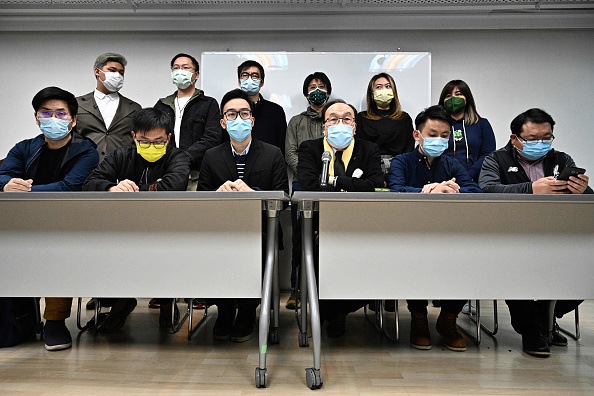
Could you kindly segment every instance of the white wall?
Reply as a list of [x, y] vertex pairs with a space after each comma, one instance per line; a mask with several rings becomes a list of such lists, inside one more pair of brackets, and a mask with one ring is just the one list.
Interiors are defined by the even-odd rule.
[[[551, 113], [557, 122], [555, 148], [569, 152], [578, 164], [594, 175], [594, 145], [590, 139], [594, 116], [592, 109], [594, 86], [594, 30], [453, 30], [447, 31], [434, 30], [331, 32], [230, 32], [226, 33], [180, 32], [0, 32], [0, 84], [4, 94], [0, 96], [0, 107], [3, 111], [2, 134], [0, 141], [0, 159], [16, 142], [39, 133], [34, 121], [31, 99], [38, 90], [48, 85], [57, 85], [78, 95], [90, 92], [95, 86], [91, 65], [98, 54], [109, 51], [120, 52], [128, 58], [125, 84], [122, 93], [145, 106], [152, 106], [158, 98], [173, 92], [174, 88], [169, 79], [169, 63], [171, 56], [178, 52], [189, 52], [199, 58], [201, 51], [310, 51], [395, 51], [398, 47], [405, 51], [427, 51], [432, 53], [432, 100], [436, 101], [444, 84], [451, 79], [463, 79], [472, 87], [480, 115], [489, 119], [495, 130], [498, 148], [506, 144], [509, 134], [509, 122], [519, 113], [531, 107], [540, 107]], [[322, 70], [331, 75], [333, 80], [357, 78], [337, 71]], [[318, 71], [316, 64], [303, 73]]]

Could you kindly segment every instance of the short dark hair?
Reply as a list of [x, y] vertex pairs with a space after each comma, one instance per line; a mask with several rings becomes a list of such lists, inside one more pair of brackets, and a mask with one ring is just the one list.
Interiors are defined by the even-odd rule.
[[541, 109], [533, 108], [526, 111], [515, 117], [512, 121], [510, 125], [511, 132], [517, 136], [521, 134], [523, 125], [530, 122], [532, 123], [539, 124], [548, 123], [551, 127], [551, 131], [553, 130], [555, 123], [552, 117], [548, 113]]
[[346, 104], [353, 110], [353, 116], [356, 117], [357, 113], [357, 111], [355, 107], [341, 99], [334, 99], [334, 100], [327, 102], [325, 106], [323, 108], [321, 113], [324, 121], [325, 123], [326, 112], [330, 106], [334, 105], [339, 103]]
[[446, 122], [451, 126], [453, 124], [453, 120], [450, 115], [444, 107], [440, 105], [434, 105], [425, 109], [419, 113], [415, 119], [415, 125], [416, 129], [420, 131], [424, 126], [428, 119], [435, 120], [440, 120]]
[[251, 67], [256, 67], [258, 68], [260, 72], [261, 80], [264, 81], [265, 76], [265, 72], [263, 66], [259, 63], [257, 61], [251, 60], [247, 60], [238, 66], [237, 72], [238, 78], [239, 79], [242, 72], [243, 72]]
[[175, 62], [178, 58], [183, 57], [189, 58], [192, 62], [193, 66], [194, 67], [196, 72], [199, 72], [199, 64], [197, 60], [192, 56], [188, 54], [184, 53], [179, 53], [173, 57], [170, 63], [170, 66], [172, 69]]
[[325, 84], [328, 95], [328, 96], [331, 94], [332, 90], [332, 86], [330, 81], [326, 74], [322, 72], [314, 72], [306, 77], [304, 81], [303, 88], [303, 95], [307, 97], [308, 93], [308, 86], [312, 80], [319, 80]]
[[159, 128], [165, 129], [167, 135], [172, 134], [173, 132], [173, 123], [168, 113], [162, 110], [155, 108], [143, 108], [135, 113], [133, 120], [134, 133], [145, 132]]
[[246, 100], [249, 105], [250, 109], [250, 111], [253, 111], [253, 104], [249, 97], [247, 93], [240, 89], [233, 89], [225, 94], [221, 100], [220, 106], [221, 112], [221, 116], [223, 116], [224, 108], [225, 104], [231, 100], [234, 99], [242, 99]]
[[56, 100], [61, 100], [66, 102], [71, 116], [73, 117], [77, 115], [78, 111], [78, 102], [73, 94], [60, 88], [53, 86], [40, 90], [33, 98], [32, 101], [32, 105], [36, 113], [38, 111], [42, 104], [49, 100], [55, 99]]

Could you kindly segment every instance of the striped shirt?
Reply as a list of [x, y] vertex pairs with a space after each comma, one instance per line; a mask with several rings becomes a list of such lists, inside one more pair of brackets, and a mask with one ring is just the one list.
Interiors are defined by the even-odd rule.
[[251, 145], [251, 140], [250, 142], [244, 151], [240, 154], [237, 153], [232, 144], [231, 145], [232, 152], [234, 156], [237, 169], [237, 171], [239, 179], [243, 179], [244, 177], [246, 161], [247, 155], [249, 151], [249, 149]]

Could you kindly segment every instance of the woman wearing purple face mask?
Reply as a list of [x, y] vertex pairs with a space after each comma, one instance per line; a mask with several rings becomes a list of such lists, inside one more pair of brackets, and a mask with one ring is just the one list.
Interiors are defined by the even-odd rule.
[[444, 154], [455, 157], [463, 165], [475, 182], [477, 182], [483, 161], [486, 155], [496, 150], [495, 136], [488, 119], [480, 117], [476, 109], [474, 98], [468, 85], [463, 80], [452, 80], [446, 84], [441, 92], [438, 104], [444, 106], [454, 120], [449, 139], [449, 145]]

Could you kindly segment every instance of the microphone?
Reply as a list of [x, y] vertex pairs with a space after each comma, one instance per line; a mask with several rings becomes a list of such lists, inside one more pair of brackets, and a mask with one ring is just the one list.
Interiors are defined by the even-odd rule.
[[324, 188], [327, 186], [328, 180], [328, 174], [329, 166], [331, 159], [331, 154], [329, 151], [325, 151], [322, 155], [321, 159], [323, 163], [323, 167], [321, 177], [320, 187]]

